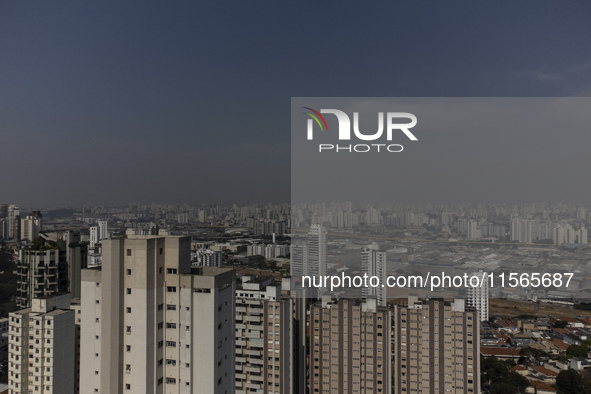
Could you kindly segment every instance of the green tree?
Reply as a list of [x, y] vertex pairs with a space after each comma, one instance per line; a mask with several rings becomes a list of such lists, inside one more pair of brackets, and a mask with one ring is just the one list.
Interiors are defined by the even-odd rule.
[[570, 345], [567, 349], [567, 355], [569, 355], [575, 357], [586, 357], [589, 351], [589, 348], [585, 345]]
[[583, 380], [581, 375], [576, 371], [572, 369], [567, 369], [569, 370], [564, 370], [559, 373], [556, 379], [556, 386], [560, 393], [576, 394], [580, 394], [584, 393], [583, 388]]
[[559, 321], [558, 321], [552, 326], [555, 328], [565, 328], [568, 324], [568, 322], [561, 320]]

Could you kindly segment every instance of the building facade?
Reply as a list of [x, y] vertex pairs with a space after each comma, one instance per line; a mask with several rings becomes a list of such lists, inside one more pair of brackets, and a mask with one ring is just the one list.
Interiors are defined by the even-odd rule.
[[[361, 265], [362, 271], [370, 277], [378, 277], [382, 284], [386, 283], [387, 275], [387, 260], [386, 251], [382, 250], [379, 250], [379, 246], [376, 242], [361, 250]], [[387, 287], [383, 286], [374, 287], [370, 286], [364, 286], [362, 289], [362, 295], [365, 297], [372, 296], [377, 298], [378, 304], [380, 306], [386, 306], [387, 300]]]
[[248, 277], [243, 277], [242, 283], [236, 290], [236, 394], [243, 394], [254, 392], [258, 392], [270, 394], [291, 393], [295, 392], [294, 384], [294, 337], [293, 299], [288, 297], [283, 298], [281, 292], [281, 284], [276, 284], [273, 277], [254, 278]]
[[124, 393], [128, 392], [175, 393], [231, 393], [234, 389], [235, 274], [233, 270], [205, 267], [191, 268], [189, 237], [131, 236], [127, 238], [110, 239], [102, 241], [102, 266], [82, 270], [81, 327], [81, 393]]
[[369, 299], [364, 302], [352, 299], [328, 300], [323, 296], [323, 301], [310, 307], [310, 349], [309, 353], [310, 389], [312, 393], [391, 393], [391, 365], [392, 349], [390, 340], [391, 324], [391, 312], [386, 308], [378, 307], [376, 299]]
[[30, 308], [32, 299], [46, 297], [55, 294], [68, 291], [68, 267], [65, 244], [62, 240], [57, 243], [46, 244], [36, 247], [32, 246], [21, 250], [20, 254], [20, 258], [17, 264], [17, 275], [18, 273], [16, 301], [17, 307], [21, 309]]
[[74, 394], [76, 383], [76, 348], [75, 311], [70, 309], [71, 294], [64, 294], [32, 300], [32, 307], [9, 314], [9, 389], [12, 394], [28, 393], [61, 394]]
[[394, 393], [480, 393], [479, 319], [477, 310], [465, 308], [463, 298], [451, 301], [435, 298], [420, 302], [417, 297], [409, 297], [407, 305], [399, 305], [394, 308], [394, 380]]

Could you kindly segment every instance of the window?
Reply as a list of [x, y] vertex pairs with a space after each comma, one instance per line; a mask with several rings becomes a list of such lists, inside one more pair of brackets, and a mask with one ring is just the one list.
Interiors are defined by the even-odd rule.
[[175, 311], [176, 309], [176, 305], [167, 305], [167, 310], [171, 311]]
[[127, 269], [126, 272], [127, 275], [131, 275], [132, 274], [132, 270], [131, 269]]
[[126, 334], [129, 334], [127, 335], [131, 334], [131, 326], [127, 326], [126, 329]]
[[159, 254], [162, 255], [163, 253], [163, 248], [159, 248]]
[[166, 383], [169, 384], [176, 384], [176, 379], [174, 378], [166, 378]]
[[131, 307], [126, 307], [126, 313], [131, 313]]
[[159, 304], [158, 306], [158, 310], [160, 311], [163, 310], [163, 304]]
[[176, 327], [176, 323], [167, 323], [167, 328], [172, 329], [176, 329], [177, 325]]
[[126, 345], [126, 352], [130, 352], [131, 350], [131, 345]]
[[167, 292], [176, 292], [176, 287], [172, 286], [168, 286], [167, 288]]
[[129, 294], [127, 295], [131, 294], [131, 288], [127, 288], [126, 290], [126, 294]]
[[167, 274], [177, 274], [177, 269], [169, 268], [167, 270]]
[[[131, 390], [131, 385], [129, 384], [125, 384], [125, 389], [127, 390]], [[128, 251], [130, 251], [129, 249]]]
[[131, 256], [132, 254], [132, 250], [131, 249], [127, 249], [127, 256]]
[[166, 346], [169, 347], [176, 347], [176, 342], [174, 341], [166, 341]]
[[168, 365], [174, 365], [172, 366], [176, 365], [176, 360], [168, 359], [166, 361], [167, 366]]

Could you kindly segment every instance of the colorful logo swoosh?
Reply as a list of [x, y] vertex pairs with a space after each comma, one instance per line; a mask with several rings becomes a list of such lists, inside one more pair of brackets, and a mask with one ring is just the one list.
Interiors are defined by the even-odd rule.
[[321, 119], [325, 126], [327, 131], [328, 131], [328, 127], [326, 122], [323, 116], [318, 112], [311, 108], [307, 107], [302, 107], [314, 113], [306, 112], [301, 112], [308, 115], [314, 119], [320, 127], [322, 131], [323, 130], [324, 130], [323, 126], [319, 119]]

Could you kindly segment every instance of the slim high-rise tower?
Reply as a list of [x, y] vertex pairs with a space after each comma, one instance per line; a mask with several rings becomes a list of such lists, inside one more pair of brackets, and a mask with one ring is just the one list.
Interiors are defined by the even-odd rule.
[[[379, 249], [378, 243], [374, 243], [362, 249], [361, 255], [362, 271], [366, 273], [370, 277], [374, 276], [379, 278], [382, 284], [386, 283], [387, 273], [386, 260], [386, 252]], [[377, 287], [365, 286], [361, 288], [363, 297], [372, 296], [376, 297], [379, 306], [386, 306], [387, 298], [387, 287]]]
[[[472, 276], [476, 276], [480, 278], [481, 286], [474, 287], [468, 286], [466, 289], [466, 296], [467, 306], [475, 308], [478, 312], [479, 316], [479, 321], [488, 321], [489, 317], [488, 309], [489, 305], [488, 293], [489, 295], [488, 281], [485, 273], [481, 269], [480, 271], [472, 274]], [[486, 280], [481, 280], [484, 276]]]

